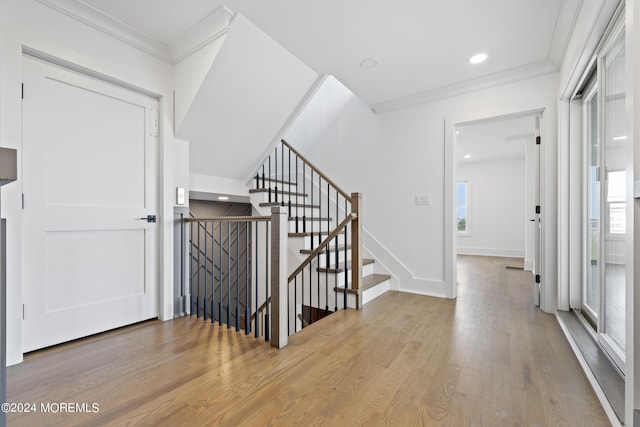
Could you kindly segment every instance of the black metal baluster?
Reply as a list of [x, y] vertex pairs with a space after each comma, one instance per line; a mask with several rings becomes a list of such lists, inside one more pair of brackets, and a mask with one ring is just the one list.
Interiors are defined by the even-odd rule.
[[[275, 161], [275, 203], [278, 203], [278, 175], [277, 177], [278, 171], [278, 148], [276, 145], [275, 149], [275, 153], [274, 155]], [[269, 177], [273, 180], [274, 179], [273, 175]]]
[[282, 145], [281, 150], [281, 176], [282, 188], [283, 194], [281, 200], [281, 206], [285, 207], [284, 194], [284, 145]]
[[303, 161], [303, 169], [302, 173], [303, 185], [303, 223], [302, 221], [303, 229], [303, 233], [306, 233], [306, 180], [306, 162]]
[[222, 263], [223, 251], [222, 247], [223, 243], [223, 234], [222, 220], [219, 223], [219, 244], [218, 242], [219, 250], [219, 272], [220, 270], [219, 279], [219, 297], [218, 304], [219, 308], [218, 312], [219, 322], [219, 326], [223, 326], [223, 310], [222, 301], [223, 297], [222, 293], [223, 275], [223, 265]]
[[314, 210], [313, 205], [314, 207], [314, 189], [313, 178], [314, 172], [312, 168], [310, 168], [311, 175], [310, 184], [311, 197], [310, 200], [310, 207], [311, 219], [310, 223], [311, 231], [310, 233], [311, 249], [315, 248], [314, 247]]
[[199, 318], [200, 316], [200, 284], [201, 282], [200, 277], [201, 265], [200, 258], [201, 254], [200, 235], [200, 222], [197, 222], [198, 227], [197, 244], [198, 253], [197, 262], [198, 269], [197, 272], [197, 284], [196, 307], [196, 317]]
[[245, 333], [247, 336], [250, 332], [250, 306], [249, 295], [250, 291], [249, 272], [250, 240], [249, 241], [250, 227], [251, 222], [246, 222], [245, 227], [245, 293]]
[[193, 316], [194, 310], [194, 289], [193, 276], [194, 278], [193, 271], [193, 260], [194, 262], [193, 247], [195, 242], [193, 241], [194, 235], [193, 226], [194, 228], [194, 223], [190, 222], [190, 242], [189, 273], [189, 278], [190, 300], [190, 316]]
[[216, 316], [215, 313], [215, 224], [212, 220], [211, 225], [212, 225], [211, 234], [211, 238], [212, 242], [211, 244], [212, 248], [211, 257], [211, 262], [212, 266], [211, 271], [211, 323], [215, 323]]
[[255, 223], [255, 256], [254, 260], [255, 268], [255, 322], [254, 326], [255, 332], [255, 338], [259, 338], [259, 317], [258, 313], [259, 289], [259, 259], [258, 255], [259, 241], [259, 223], [257, 220]]
[[[345, 265], [344, 274], [345, 278], [344, 289], [344, 296], [343, 307], [346, 311], [347, 307], [347, 291], [349, 282], [348, 281], [348, 270], [346, 267], [346, 263], [348, 258], [347, 255], [347, 251], [348, 233], [347, 228], [350, 227], [350, 224], [346, 224], [344, 231], [345, 240], [344, 249], [344, 259]], [[345, 218], [347, 214], [347, 200], [345, 197]], [[352, 264], [352, 273], [354, 266]]]
[[266, 188], [265, 187], [265, 166], [263, 162], [262, 169], [262, 189]]
[[[288, 166], [289, 170], [288, 175], [288, 216], [291, 217], [292, 215], [292, 191], [291, 164], [291, 150], [289, 150], [288, 153]], [[296, 190], [297, 192], [297, 187]]]
[[236, 305], [235, 309], [236, 327], [236, 332], [240, 332], [239, 302], [239, 291], [240, 283], [239, 268], [240, 264], [239, 261], [240, 257], [239, 246], [239, 232], [240, 222], [236, 222], [236, 258], [235, 262], [236, 268]]
[[296, 200], [295, 198], [296, 204], [296, 217], [295, 215], [296, 221], [295, 232], [298, 233], [299, 231], [298, 227], [299, 215], [298, 208], [299, 210], [299, 203], [298, 196], [299, 192], [298, 181], [298, 158], [299, 157], [295, 156], [296, 163], [295, 167], [296, 175], [296, 185], [295, 189], [296, 195], [295, 194]]
[[[329, 310], [328, 302], [329, 296], [329, 291], [328, 278], [329, 274], [328, 270], [331, 264], [330, 261], [331, 253], [330, 246], [327, 246], [326, 249], [325, 266], [327, 270], [325, 274], [325, 289], [326, 293], [325, 297], [326, 311], [327, 313]], [[327, 181], [327, 233], [329, 233], [331, 229], [329, 220], [330, 214], [330, 186]], [[337, 245], [337, 240], [334, 240], [336, 245]], [[334, 267], [336, 268], [339, 266], [337, 265]]]
[[[321, 232], [322, 226], [322, 193], [321, 195], [322, 187], [322, 176], [318, 175], [318, 191], [317, 189], [319, 203], [318, 204], [318, 216], [317, 221], [318, 227], [318, 247], [322, 240], [322, 230]], [[312, 242], [312, 249], [314, 246], [313, 240]], [[318, 266], [319, 268], [319, 263]], [[319, 305], [319, 300], [318, 303]]]
[[293, 305], [294, 317], [294, 333], [297, 332], [297, 321], [296, 317], [297, 303], [297, 277], [298, 276], [294, 277], [294, 301]]
[[207, 221], [204, 221], [204, 261], [205, 263], [204, 270], [203, 299], [202, 297], [203, 305], [203, 321], [206, 321], [207, 315], [207, 288], [208, 266], [208, 232]]
[[270, 341], [270, 317], [269, 294], [269, 255], [269, 224], [271, 223], [266, 222], [266, 228], [265, 251], [266, 255], [265, 276], [265, 294], [266, 314], [264, 327], [265, 329], [265, 341]]
[[[339, 252], [338, 243], [339, 241], [338, 236], [340, 235], [336, 235], [335, 258], [335, 264], [336, 268], [334, 274], [334, 286], [336, 290], [338, 287], [338, 277], [339, 271], [338, 273], [339, 259]], [[338, 222], [339, 214], [339, 194], [336, 189], [336, 222]], [[337, 303], [337, 291], [334, 290], [334, 300], [335, 304], [334, 311], [338, 312]], [[347, 269], [347, 260], [345, 260], [344, 268]], [[346, 239], [345, 242], [346, 245]]]
[[228, 287], [227, 292], [227, 303], [226, 307], [227, 317], [227, 329], [231, 328], [231, 322], [230, 324], [231, 317], [230, 313], [231, 309], [230, 305], [231, 287], [231, 227], [231, 223], [229, 220], [227, 223], [228, 227], [227, 228], [227, 280]]
[[[309, 320], [307, 324], [308, 325], [312, 323], [312, 311], [313, 303], [312, 305], [313, 289], [313, 283], [312, 262], [309, 262]], [[303, 314], [303, 318], [304, 320], [304, 316]]]
[[[271, 185], [269, 182], [268, 195], [268, 202], [271, 203], [272, 201], [272, 194]], [[269, 155], [268, 162], [268, 170], [269, 180], [271, 177], [271, 155]], [[264, 183], [264, 178], [263, 181]]]
[[321, 303], [320, 276], [320, 261], [321, 255], [320, 252], [317, 256], [317, 266], [316, 270], [317, 274], [317, 304], [318, 318], [320, 318], [320, 313], [319, 311], [321, 307]]

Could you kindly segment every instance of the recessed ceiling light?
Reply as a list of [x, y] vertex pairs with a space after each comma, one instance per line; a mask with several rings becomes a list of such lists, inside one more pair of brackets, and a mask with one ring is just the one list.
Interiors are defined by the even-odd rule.
[[474, 55], [469, 59], [469, 62], [472, 64], [479, 64], [485, 61], [488, 57], [486, 53], [479, 53]]
[[227, 196], [220, 196], [219, 195], [218, 200], [223, 200], [221, 201], [228, 200], [229, 200], [229, 197]]
[[463, 156], [465, 159], [469, 159], [473, 156], [471, 154], [467, 154]]
[[371, 69], [375, 68], [378, 64], [377, 60], [373, 58], [369, 57], [362, 60], [360, 63], [361, 68], [367, 69]]

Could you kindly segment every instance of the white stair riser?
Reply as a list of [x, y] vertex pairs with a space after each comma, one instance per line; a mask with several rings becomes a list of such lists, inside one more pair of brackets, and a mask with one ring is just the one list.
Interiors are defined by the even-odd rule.
[[390, 283], [389, 279], [375, 286], [366, 290], [362, 294], [362, 305], [366, 304], [389, 290]]

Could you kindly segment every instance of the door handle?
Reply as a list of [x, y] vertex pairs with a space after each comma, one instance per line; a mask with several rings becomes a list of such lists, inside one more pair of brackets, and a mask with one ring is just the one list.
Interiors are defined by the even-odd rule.
[[148, 215], [145, 217], [137, 218], [137, 220], [145, 220], [149, 223], [155, 223], [156, 221], [156, 215]]

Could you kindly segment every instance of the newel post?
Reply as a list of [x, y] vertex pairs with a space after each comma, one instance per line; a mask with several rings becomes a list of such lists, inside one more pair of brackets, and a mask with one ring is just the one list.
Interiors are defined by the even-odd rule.
[[271, 346], [278, 348], [284, 348], [288, 343], [288, 324], [287, 320], [288, 312], [288, 300], [287, 296], [288, 278], [288, 266], [287, 264], [288, 252], [287, 244], [288, 240], [288, 227], [287, 208], [280, 206], [272, 207], [271, 226], [272, 230], [271, 249]]
[[360, 309], [360, 294], [362, 274], [362, 216], [362, 193], [351, 193], [351, 211], [357, 216], [351, 223], [352, 230], [351, 235], [351, 241], [352, 289], [357, 290], [358, 291], [357, 304], [356, 308]]

